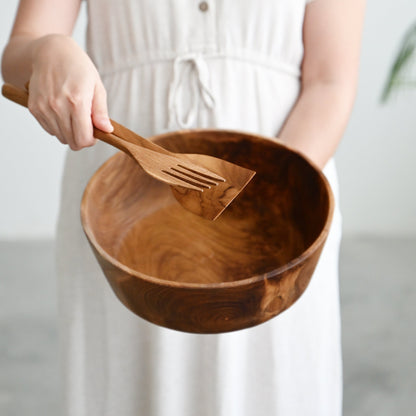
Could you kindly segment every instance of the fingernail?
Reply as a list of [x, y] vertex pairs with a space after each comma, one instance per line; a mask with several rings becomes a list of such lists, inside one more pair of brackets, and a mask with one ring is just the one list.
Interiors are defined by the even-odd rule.
[[107, 118], [103, 118], [99, 119], [95, 122], [100, 126], [101, 126], [100, 128], [104, 130], [109, 130], [107, 131], [111, 132], [113, 131], [113, 127], [109, 119]]
[[112, 130], [114, 129], [109, 119], [106, 120], [106, 125], [110, 131], [114, 131]]

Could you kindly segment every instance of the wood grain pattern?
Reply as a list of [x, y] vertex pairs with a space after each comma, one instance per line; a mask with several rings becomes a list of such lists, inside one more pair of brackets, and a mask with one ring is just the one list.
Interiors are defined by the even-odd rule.
[[205, 333], [227, 332], [256, 325], [277, 315], [294, 303], [306, 289], [319, 257], [328, 233], [333, 211], [333, 198], [328, 184], [322, 173], [301, 156], [277, 142], [253, 135], [219, 130], [201, 130], [170, 133], [153, 138], [157, 143], [172, 152], [203, 153], [222, 158], [258, 172], [253, 179], [216, 222], [211, 222], [186, 211], [176, 204], [169, 187], [144, 174], [128, 157], [120, 153], [108, 160], [91, 179], [84, 194], [81, 211], [84, 229], [103, 271], [115, 293], [125, 306], [138, 315], [156, 324], [186, 332]]

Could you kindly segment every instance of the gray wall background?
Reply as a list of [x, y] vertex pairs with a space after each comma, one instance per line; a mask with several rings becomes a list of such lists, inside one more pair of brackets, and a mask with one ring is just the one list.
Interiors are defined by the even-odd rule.
[[[368, 0], [363, 42], [358, 96], [350, 122], [336, 157], [338, 165], [341, 188], [341, 204], [344, 220], [344, 233], [348, 235], [359, 234], [409, 236], [416, 235], [416, 166], [416, 89], [398, 92], [389, 103], [382, 105], [379, 100], [383, 84], [405, 29], [416, 19], [416, 2], [412, 0]], [[0, 160], [0, 240], [53, 238], [59, 202], [60, 182], [62, 172], [65, 148], [41, 129], [27, 110], [0, 98], [1, 143]], [[2, 11], [0, 15], [0, 46], [2, 50], [7, 41], [18, 1], [10, 0], [2, 3]], [[83, 10], [74, 35], [77, 41], [82, 44], [85, 30], [86, 16]]]

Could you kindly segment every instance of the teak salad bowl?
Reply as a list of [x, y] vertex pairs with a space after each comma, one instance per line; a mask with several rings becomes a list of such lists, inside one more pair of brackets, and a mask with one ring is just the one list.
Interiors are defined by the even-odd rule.
[[174, 152], [210, 154], [256, 171], [256, 176], [216, 221], [206, 220], [183, 209], [172, 195], [169, 186], [145, 174], [136, 163], [123, 153], [118, 153], [105, 162], [90, 180], [83, 197], [81, 209], [82, 224], [95, 255], [108, 281], [119, 300], [134, 313], [155, 324], [182, 331], [197, 333], [217, 333], [243, 329], [265, 322], [290, 307], [307, 288], [328, 234], [334, 207], [333, 197], [328, 183], [323, 174], [305, 158], [277, 141], [250, 134], [219, 130], [193, 130], [163, 134], [152, 138], [156, 143]]

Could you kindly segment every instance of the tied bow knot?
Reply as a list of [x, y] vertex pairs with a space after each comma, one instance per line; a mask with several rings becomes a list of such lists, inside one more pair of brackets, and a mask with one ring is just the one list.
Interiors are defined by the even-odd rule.
[[[185, 129], [194, 126], [197, 116], [198, 105], [201, 101], [209, 110], [215, 107], [215, 100], [209, 86], [209, 72], [207, 64], [201, 54], [192, 53], [179, 56], [174, 60], [173, 67], [173, 78], [170, 86], [168, 102], [169, 110], [169, 127], [174, 129], [175, 125]], [[183, 94], [189, 92], [189, 100], [188, 109], [185, 108], [185, 102]]]

